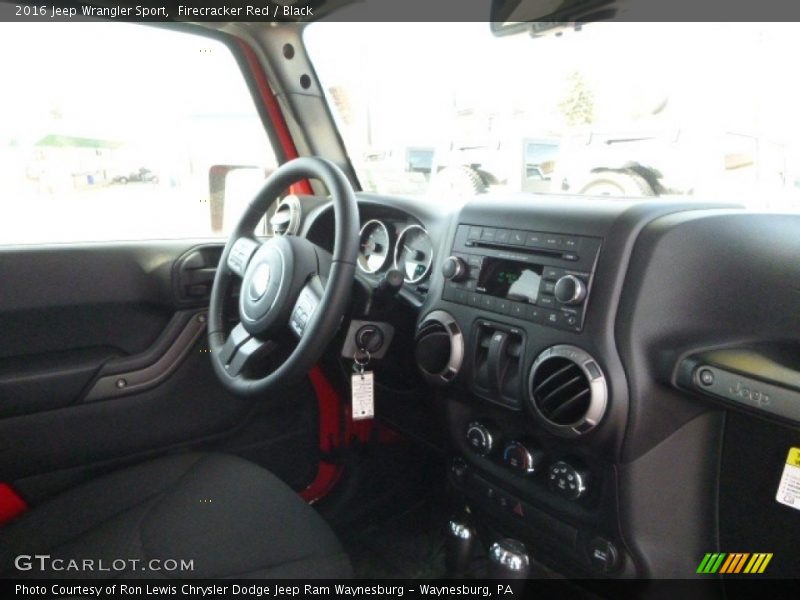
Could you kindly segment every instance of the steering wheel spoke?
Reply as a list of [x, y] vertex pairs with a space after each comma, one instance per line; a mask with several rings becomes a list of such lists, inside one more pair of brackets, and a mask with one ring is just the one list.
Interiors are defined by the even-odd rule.
[[302, 337], [318, 306], [324, 292], [324, 287], [319, 277], [315, 275], [309, 281], [302, 289], [294, 306], [290, 314], [289, 323], [290, 329], [298, 339]]
[[227, 258], [227, 265], [231, 272], [242, 278], [243, 278], [250, 260], [258, 248], [260, 244], [254, 240], [247, 237], [240, 237], [234, 243]]
[[249, 334], [240, 323], [234, 328], [219, 352], [218, 357], [228, 374], [232, 377], [238, 377], [256, 360], [261, 358], [276, 348], [276, 344], [272, 341], [263, 341]]

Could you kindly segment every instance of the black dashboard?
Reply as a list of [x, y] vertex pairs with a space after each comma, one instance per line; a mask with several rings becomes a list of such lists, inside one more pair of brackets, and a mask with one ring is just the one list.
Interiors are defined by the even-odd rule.
[[[410, 351], [436, 406], [423, 416], [447, 432], [440, 444], [448, 456], [450, 488], [489, 528], [525, 541], [542, 562], [563, 573], [616, 577], [689, 577], [706, 551], [774, 551], [773, 575], [794, 573], [791, 540], [800, 535], [800, 510], [775, 500], [787, 451], [800, 443], [800, 215], [753, 214], [734, 206], [665, 201], [634, 202], [616, 199], [557, 196], [480, 196], [462, 205], [359, 194], [362, 229], [360, 268], [365, 285], [377, 287], [387, 271], [396, 267], [405, 277], [399, 297], [415, 314]], [[303, 230], [313, 242], [329, 246], [332, 227], [330, 208], [320, 200], [308, 214]], [[780, 531], [753, 528], [747, 515], [755, 511]]]

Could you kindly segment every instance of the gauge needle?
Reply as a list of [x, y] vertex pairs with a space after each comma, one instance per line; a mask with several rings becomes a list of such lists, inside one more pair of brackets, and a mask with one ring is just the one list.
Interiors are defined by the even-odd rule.
[[421, 257], [422, 253], [404, 244], [403, 247], [412, 255], [413, 259], [417, 260], [421, 260]]

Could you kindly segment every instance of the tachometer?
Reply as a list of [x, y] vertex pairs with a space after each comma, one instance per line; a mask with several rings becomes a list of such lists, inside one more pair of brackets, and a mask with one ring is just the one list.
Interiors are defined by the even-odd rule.
[[416, 283], [422, 280], [430, 271], [433, 258], [433, 244], [430, 237], [423, 227], [416, 225], [411, 225], [401, 232], [396, 243], [394, 256], [395, 268], [402, 272], [407, 283]]
[[375, 220], [371, 220], [363, 225], [360, 234], [360, 248], [358, 258], [358, 265], [365, 273], [375, 273], [384, 267], [388, 260], [390, 252], [390, 236], [388, 228], [381, 221]]

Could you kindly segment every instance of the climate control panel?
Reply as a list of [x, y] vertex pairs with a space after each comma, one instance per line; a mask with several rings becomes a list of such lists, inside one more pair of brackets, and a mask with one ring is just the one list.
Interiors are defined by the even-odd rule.
[[535, 441], [528, 439], [524, 440], [510, 439], [501, 444], [501, 434], [492, 426], [476, 420], [468, 424], [465, 433], [466, 445], [474, 454], [500, 463], [516, 475], [527, 478], [533, 478], [546, 471], [547, 485], [551, 491], [569, 500], [579, 500], [587, 495], [590, 477], [589, 470], [583, 466], [579, 460], [558, 459], [549, 461], [544, 451]]

